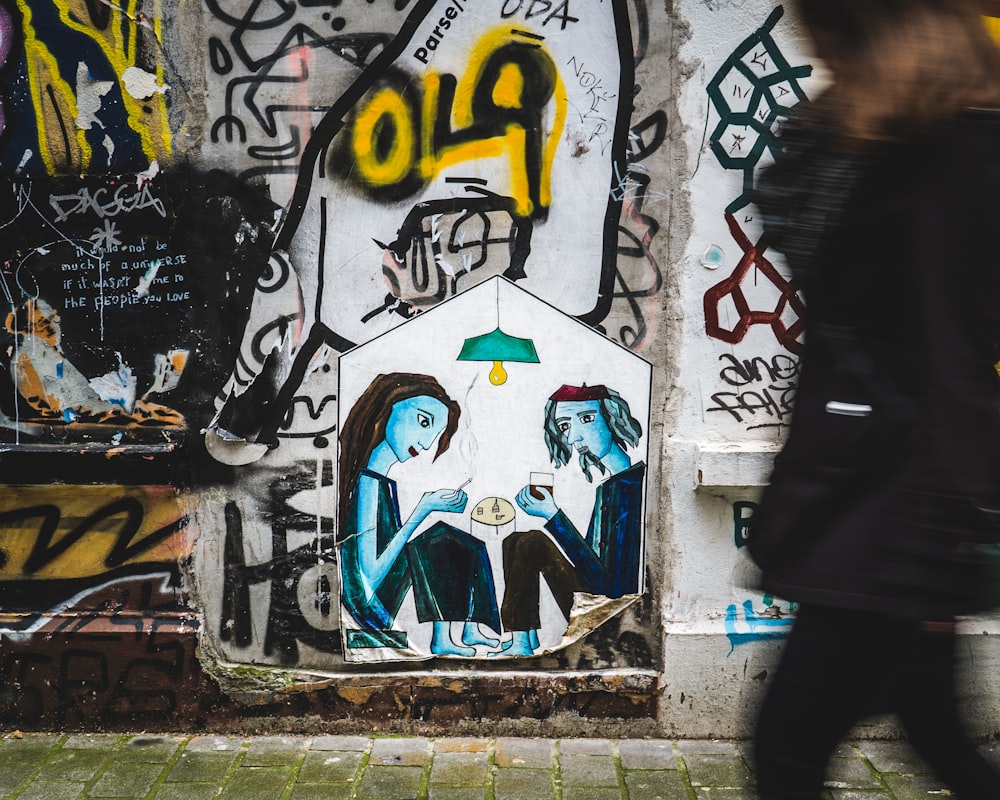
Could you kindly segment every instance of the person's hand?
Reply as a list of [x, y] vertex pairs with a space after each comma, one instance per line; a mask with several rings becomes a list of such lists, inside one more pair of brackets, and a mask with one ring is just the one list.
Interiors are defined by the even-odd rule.
[[468, 501], [468, 497], [465, 491], [446, 488], [424, 493], [418, 504], [422, 512], [426, 514], [436, 511], [447, 513], [460, 513], [464, 511]]
[[543, 486], [535, 489], [544, 496], [541, 500], [532, 493], [531, 486], [526, 486], [516, 495], [516, 501], [519, 507], [530, 515], [543, 518], [548, 521], [558, 513], [558, 508], [555, 502], [551, 491]]

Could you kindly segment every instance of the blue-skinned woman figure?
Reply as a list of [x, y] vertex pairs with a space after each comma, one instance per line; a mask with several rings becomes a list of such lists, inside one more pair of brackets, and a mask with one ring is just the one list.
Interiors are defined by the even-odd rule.
[[[394, 630], [395, 619], [406, 595], [412, 588], [419, 621], [433, 623], [432, 654], [471, 657], [476, 645], [496, 646], [498, 639], [481, 634], [479, 623], [498, 630], [500, 625], [491, 570], [485, 547], [468, 534], [440, 521], [421, 531], [421, 527], [433, 512], [462, 513], [468, 501], [465, 491], [446, 489], [425, 492], [407, 517], [401, 517], [395, 482], [387, 475], [396, 464], [418, 457], [435, 447], [435, 459], [448, 449], [462, 411], [433, 377], [406, 373], [379, 374], [350, 410], [341, 432], [339, 538], [343, 605], [369, 638], [360, 637], [357, 642], [404, 645], [406, 632]], [[463, 622], [461, 642], [452, 641], [451, 622]]]

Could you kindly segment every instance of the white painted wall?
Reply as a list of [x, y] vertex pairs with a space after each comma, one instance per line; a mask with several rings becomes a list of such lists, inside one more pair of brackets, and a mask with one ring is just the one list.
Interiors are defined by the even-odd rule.
[[[633, 290], [651, 278], [650, 263], [662, 273], [662, 286], [650, 296], [617, 305], [607, 324], [609, 338], [627, 345], [653, 365], [646, 557], [660, 617], [639, 628], [663, 655], [658, 725], [665, 735], [699, 737], [749, 735], [754, 710], [774, 666], [791, 619], [789, 604], [755, 589], [755, 569], [738, 545], [739, 523], [763, 487], [789, 415], [798, 363], [794, 309], [787, 307], [772, 324], [756, 324], [738, 333], [739, 310], [717, 287], [735, 272], [761, 234], [751, 208], [738, 202], [756, 168], [768, 163], [768, 153], [751, 150], [760, 135], [739, 120], [720, 133], [723, 109], [708, 88], [736, 51], [748, 42], [743, 75], [732, 74], [718, 85], [731, 110], [739, 110], [755, 80], [767, 83], [776, 100], [792, 106], [796, 90], [811, 96], [823, 85], [822, 66], [814, 61], [797, 20], [772, 0], [680, 0], [662, 5], [635, 0], [631, 16], [638, 63], [633, 127], [663, 110], [668, 124], [666, 142], [642, 160], [640, 168], [651, 179], [642, 212], [660, 224], [645, 256], [620, 265]], [[202, 534], [197, 569], [207, 627], [208, 649], [215, 657], [237, 663], [274, 663], [274, 656], [264, 653], [261, 614], [268, 602], [266, 587], [253, 587], [254, 641], [242, 649], [220, 640], [223, 507], [216, 497], [199, 511]], [[995, 620], [970, 622], [962, 664], [971, 668], [965, 689], [977, 734], [993, 733], [999, 724]], [[259, 562], [271, 558], [270, 529], [262, 520], [263, 495], [273, 476], [285, 476], [309, 449], [299, 444], [289, 454], [270, 453], [250, 467], [242, 487], [247, 559]], [[751, 310], [775, 310], [781, 297], [782, 261], [776, 254], [763, 253], [775, 272], [761, 262], [749, 265], [741, 285]], [[204, 156], [248, 168], [247, 149], [205, 142]], [[302, 646], [306, 669], [337, 676], [346, 666]], [[357, 74], [339, 62], [325, 85], [329, 101]], [[225, 109], [218, 76], [207, 76], [209, 113], [220, 119]], [[316, 369], [305, 388], [319, 397], [332, 390], [333, 378]], [[276, 200], [290, 196], [290, 178], [281, 175], [270, 178]], [[878, 736], [895, 730], [891, 721], [876, 720], [859, 731]], [[306, 248], [319, 246], [319, 230], [307, 223], [301, 232]], [[560, 674], [567, 662], [539, 661], [538, 671]], [[323, 454], [312, 454], [316, 482], [322, 481]], [[647, 14], [649, 41], [639, 41], [639, 17]], [[718, 131], [718, 146], [735, 162], [723, 163], [711, 142]], [[641, 342], [632, 346], [631, 334], [642, 325], [649, 326]], [[793, 70], [787, 80], [770, 80], [777, 70]], [[555, 263], [559, 246], [550, 244], [545, 258]], [[278, 127], [290, 132], [293, 121], [282, 116]], [[589, 668], [576, 650], [569, 662]], [[309, 112], [301, 109], [299, 123], [309, 125]], [[207, 24], [221, 36], [219, 19]], [[378, 667], [368, 664], [366, 674], [378, 674]], [[395, 23], [383, 8], [387, 27]], [[575, 730], [573, 720], [558, 721]]]

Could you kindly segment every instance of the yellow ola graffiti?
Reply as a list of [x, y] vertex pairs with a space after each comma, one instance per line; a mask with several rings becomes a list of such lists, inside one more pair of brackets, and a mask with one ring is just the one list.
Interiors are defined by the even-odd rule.
[[389, 71], [374, 82], [345, 122], [345, 127], [331, 151], [329, 164], [334, 173], [379, 200], [390, 202], [410, 197], [446, 169], [459, 164], [502, 158], [508, 163], [497, 173], [509, 183], [503, 192], [513, 198], [518, 216], [542, 217], [551, 203], [551, 176], [554, 159], [565, 124], [567, 104], [565, 87], [554, 62], [537, 37], [527, 32], [503, 28], [485, 35], [473, 48], [463, 76], [433, 72], [425, 73], [422, 86], [416, 85], [412, 75], [401, 70]]

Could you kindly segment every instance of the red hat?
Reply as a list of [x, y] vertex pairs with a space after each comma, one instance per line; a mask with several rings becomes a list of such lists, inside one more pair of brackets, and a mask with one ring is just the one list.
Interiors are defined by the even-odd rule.
[[588, 386], [584, 384], [581, 386], [564, 385], [550, 396], [549, 400], [556, 402], [567, 402], [600, 400], [609, 398], [609, 394], [605, 385]]

